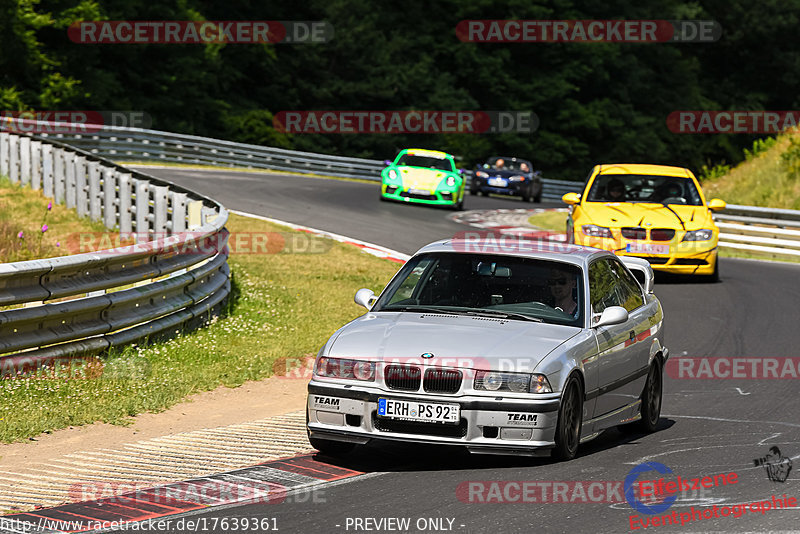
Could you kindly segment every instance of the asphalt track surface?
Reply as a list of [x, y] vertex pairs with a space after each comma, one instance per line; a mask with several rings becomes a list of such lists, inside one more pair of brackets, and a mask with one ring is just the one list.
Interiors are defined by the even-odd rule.
[[[398, 532], [369, 523], [356, 528], [355, 518], [410, 518], [409, 532], [507, 533], [528, 532], [631, 532], [629, 516], [640, 515], [626, 502], [610, 503], [556, 502], [477, 503], [460, 501], [456, 488], [466, 481], [622, 481], [633, 467], [648, 460], [663, 463], [676, 474], [688, 479], [735, 471], [738, 483], [702, 492], [692, 491], [680, 495], [669, 511], [688, 512], [692, 506], [727, 506], [771, 499], [773, 495], [800, 498], [800, 380], [678, 380], [665, 376], [662, 417], [658, 431], [647, 436], [611, 430], [580, 447], [578, 459], [560, 464], [545, 458], [476, 456], [452, 447], [384, 445], [364, 447], [340, 459], [317, 458], [373, 475], [318, 489], [313, 499], [290, 499], [279, 505], [254, 504], [204, 512], [194, 517], [237, 517], [276, 518], [278, 530], [288, 533]], [[800, 340], [800, 266], [726, 259], [721, 262], [722, 283], [715, 284], [658, 276], [655, 288], [665, 310], [666, 343], [673, 356], [714, 357], [795, 357]], [[467, 228], [447, 219], [447, 210], [379, 202], [377, 185], [282, 175], [176, 169], [144, 169], [150, 173], [188, 187], [219, 200], [227, 207], [338, 233], [410, 253], [430, 241], [451, 236]], [[647, 532], [689, 532], [800, 531], [800, 510], [794, 508], [707, 519], [678, 526], [651, 526]], [[795, 464], [785, 483], [769, 481], [764, 467], [755, 467], [753, 459], [765, 456], [770, 446], [778, 446]], [[465, 209], [537, 207], [517, 200], [468, 196]], [[418, 523], [419, 518], [445, 518], [441, 526]]]

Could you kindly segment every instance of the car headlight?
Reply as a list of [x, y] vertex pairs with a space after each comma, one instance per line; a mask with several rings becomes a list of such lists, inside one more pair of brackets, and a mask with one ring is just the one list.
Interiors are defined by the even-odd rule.
[[520, 175], [514, 175], [516, 176], [511, 176], [509, 179], [509, 181], [514, 182], [520, 182], [525, 180], [525, 177]]
[[585, 235], [592, 237], [596, 237], [613, 238], [613, 236], [610, 229], [608, 228], [590, 224], [591, 225], [583, 225], [582, 230]]
[[387, 173], [388, 178], [392, 180], [396, 179], [397, 177], [397, 173], [395, 169], [390, 169]]
[[375, 363], [366, 361], [323, 357], [317, 360], [315, 375], [321, 377], [356, 380], [367, 381], [373, 381], [375, 376]]
[[483, 171], [477, 171], [475, 174], [476, 177], [481, 178], [487, 178], [489, 174]]
[[682, 241], [705, 241], [710, 240], [713, 236], [713, 230], [709, 229], [700, 229], [702, 230], [691, 231], [687, 231]]
[[454, 186], [456, 183], [455, 177], [451, 176], [448, 176], [446, 180], [447, 187], [448, 186]]
[[545, 375], [537, 374], [499, 372], [495, 371], [477, 371], [473, 386], [476, 390], [489, 391], [503, 391], [521, 393], [548, 393], [553, 392]]

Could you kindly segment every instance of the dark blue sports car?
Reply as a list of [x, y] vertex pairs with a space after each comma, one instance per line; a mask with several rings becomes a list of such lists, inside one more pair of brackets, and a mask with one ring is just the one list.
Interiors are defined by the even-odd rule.
[[519, 196], [526, 202], [541, 202], [543, 184], [540, 171], [534, 171], [531, 161], [513, 157], [491, 157], [483, 164], [477, 165], [470, 186], [470, 193], [475, 196], [479, 191], [483, 196], [492, 193]]

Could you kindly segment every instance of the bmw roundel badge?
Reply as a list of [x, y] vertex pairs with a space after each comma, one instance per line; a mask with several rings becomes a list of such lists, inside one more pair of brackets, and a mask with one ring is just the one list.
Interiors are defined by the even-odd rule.
[[434, 357], [434, 354], [429, 352], [428, 352], [421, 354], [421, 357], [425, 359], [429, 359]]

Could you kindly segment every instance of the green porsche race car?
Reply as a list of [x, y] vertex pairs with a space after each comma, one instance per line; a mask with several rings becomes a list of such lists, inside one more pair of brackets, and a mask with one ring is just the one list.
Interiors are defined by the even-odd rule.
[[387, 166], [382, 172], [381, 200], [392, 200], [425, 204], [449, 206], [459, 210], [463, 209], [466, 180], [455, 166], [453, 155], [438, 151], [419, 149], [405, 149], [400, 152], [394, 161], [385, 160]]

